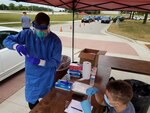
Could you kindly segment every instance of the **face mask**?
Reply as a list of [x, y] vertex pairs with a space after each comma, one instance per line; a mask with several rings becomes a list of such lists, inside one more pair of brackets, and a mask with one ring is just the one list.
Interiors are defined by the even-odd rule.
[[36, 30], [36, 35], [40, 38], [44, 38], [46, 35], [46, 33], [42, 31]]
[[113, 107], [113, 105], [111, 105], [106, 95], [104, 93], [104, 101], [111, 107]]

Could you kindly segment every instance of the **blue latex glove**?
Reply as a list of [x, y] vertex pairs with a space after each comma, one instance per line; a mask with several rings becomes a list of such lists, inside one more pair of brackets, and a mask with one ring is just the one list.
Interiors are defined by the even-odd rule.
[[27, 61], [34, 65], [38, 65], [40, 63], [40, 59], [30, 56], [28, 58], [27, 56]]
[[100, 91], [98, 90], [100, 89], [98, 89], [94, 87], [91, 87], [86, 90], [86, 94], [89, 96], [91, 96]]
[[81, 105], [84, 113], [91, 113], [91, 105], [89, 101], [87, 100], [85, 100], [81, 102]]
[[27, 48], [26, 50], [25, 46], [21, 45], [17, 45], [16, 48], [17, 52], [22, 56], [22, 54], [26, 56], [27, 54]]

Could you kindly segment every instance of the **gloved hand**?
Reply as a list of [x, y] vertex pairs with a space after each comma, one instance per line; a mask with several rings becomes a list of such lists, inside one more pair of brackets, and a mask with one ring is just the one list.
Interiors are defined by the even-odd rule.
[[89, 101], [87, 100], [85, 100], [81, 102], [81, 105], [84, 113], [91, 113], [91, 105]]
[[34, 65], [38, 65], [40, 63], [40, 59], [30, 56], [28, 58], [27, 56], [27, 61]]
[[100, 89], [98, 89], [94, 87], [91, 87], [86, 90], [86, 94], [89, 96], [91, 96], [100, 91], [98, 90]]
[[27, 54], [27, 48], [26, 50], [25, 46], [21, 45], [17, 45], [16, 48], [17, 52], [22, 56], [22, 54], [26, 56]]

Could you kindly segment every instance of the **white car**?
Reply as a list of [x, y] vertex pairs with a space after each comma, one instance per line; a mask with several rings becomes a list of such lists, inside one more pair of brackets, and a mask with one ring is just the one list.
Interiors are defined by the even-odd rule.
[[133, 19], [136, 20], [142, 20], [142, 17], [136, 16], [134, 16]]
[[12, 50], [10, 50], [4, 47], [3, 45], [3, 41], [8, 35], [12, 34], [16, 34], [20, 31], [12, 28], [4, 27], [0, 27], [0, 81], [1, 81], [17, 72], [21, 70], [25, 67], [24, 62], [24, 56], [20, 56], [16, 51]]

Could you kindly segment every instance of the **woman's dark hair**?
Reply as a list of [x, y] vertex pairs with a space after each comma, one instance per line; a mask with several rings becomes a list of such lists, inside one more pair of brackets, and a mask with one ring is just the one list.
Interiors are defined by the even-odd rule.
[[48, 15], [42, 12], [38, 13], [35, 17], [35, 18], [34, 22], [39, 25], [49, 25], [50, 23], [50, 19]]

